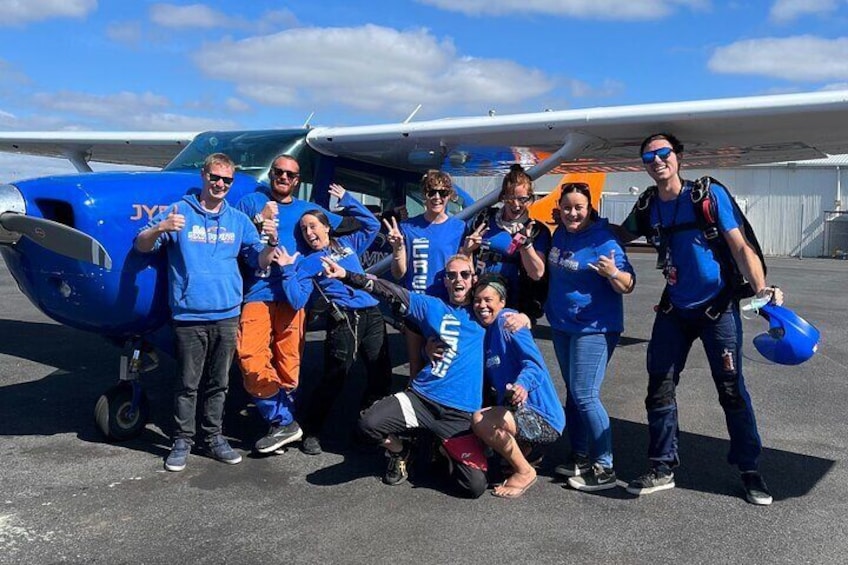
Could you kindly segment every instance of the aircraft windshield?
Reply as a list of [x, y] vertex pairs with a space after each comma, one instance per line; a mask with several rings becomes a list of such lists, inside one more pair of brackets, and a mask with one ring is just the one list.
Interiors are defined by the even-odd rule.
[[252, 176], [261, 182], [267, 180], [267, 173], [275, 156], [286, 153], [295, 157], [301, 162], [302, 173], [307, 174], [303, 169], [309, 159], [299, 159], [307, 146], [305, 140], [307, 130], [283, 130], [208, 132], [200, 134], [163, 169], [170, 171], [187, 170], [197, 170], [201, 168], [207, 155], [217, 152], [226, 153], [236, 164], [236, 170]]

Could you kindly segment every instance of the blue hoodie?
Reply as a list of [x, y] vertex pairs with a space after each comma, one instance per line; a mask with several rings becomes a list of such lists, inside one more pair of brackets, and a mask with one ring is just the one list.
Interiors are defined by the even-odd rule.
[[351, 309], [361, 309], [377, 305], [379, 301], [363, 290], [354, 289], [346, 285], [340, 280], [323, 277], [323, 268], [322, 257], [329, 257], [350, 272], [364, 273], [359, 257], [370, 247], [380, 230], [381, 224], [370, 210], [353, 198], [349, 193], [345, 193], [339, 204], [361, 223], [361, 229], [354, 233], [336, 239], [326, 249], [311, 251], [308, 255], [300, 257], [295, 263], [282, 268], [282, 287], [289, 304], [296, 309], [304, 308], [313, 296], [314, 285], [317, 281], [326, 296], [340, 307]]
[[[278, 203], [278, 230], [279, 246], [285, 248], [291, 255], [297, 251], [305, 254], [312, 251], [301, 236], [299, 222], [301, 217], [305, 212], [316, 209], [326, 213], [332, 228], [336, 228], [342, 220], [341, 216], [327, 211], [317, 204], [295, 198], [289, 204]], [[254, 269], [243, 269], [245, 283], [244, 302], [287, 301], [280, 284], [281, 276], [280, 267], [274, 263], [265, 271]], [[271, 189], [263, 185], [254, 192], [242, 197], [236, 205], [237, 209], [244, 213], [251, 219], [261, 212], [267, 202], [272, 200]]]
[[587, 333], [620, 333], [623, 329], [623, 296], [614, 291], [608, 280], [590, 268], [589, 264], [596, 264], [600, 255], [610, 257], [611, 251], [615, 251], [615, 264], [619, 270], [635, 275], [623, 250], [610, 230], [607, 219], [600, 218], [582, 231], [571, 233], [563, 226], [558, 227], [553, 236], [550, 250], [547, 256], [547, 267], [549, 274], [549, 292], [544, 311], [552, 329], [574, 334]]
[[165, 246], [167, 250], [169, 289], [169, 302], [173, 319], [179, 321], [215, 321], [238, 316], [242, 300], [242, 289], [243, 283], [238, 262], [240, 256], [252, 268], [258, 267], [258, 255], [264, 248], [256, 229], [247, 215], [229, 206], [224, 200], [218, 212], [209, 212], [202, 208], [195, 194], [187, 194], [178, 202], [172, 205], [152, 219], [144, 229], [154, 226], [163, 220], [177, 206], [177, 213], [185, 216], [185, 227], [177, 232], [166, 232], [159, 235], [153, 247], [153, 252]]
[[516, 311], [504, 308], [486, 331], [485, 342], [485, 377], [496, 390], [498, 404], [503, 404], [507, 384], [519, 384], [529, 393], [525, 404], [540, 416], [557, 431], [561, 433], [565, 426], [565, 414], [541, 353], [529, 329], [523, 328], [513, 334], [504, 328], [504, 314]]

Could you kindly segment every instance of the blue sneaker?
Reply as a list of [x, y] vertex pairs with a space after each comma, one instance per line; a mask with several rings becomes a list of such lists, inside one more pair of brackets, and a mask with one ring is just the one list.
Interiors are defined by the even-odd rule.
[[242, 456], [235, 451], [221, 434], [217, 434], [208, 439], [208, 442], [204, 449], [205, 454], [221, 462], [228, 464], [239, 464], [242, 460]]
[[176, 439], [164, 465], [165, 469], [169, 471], [176, 472], [182, 471], [186, 466], [188, 456], [191, 450], [191, 444], [185, 437]]

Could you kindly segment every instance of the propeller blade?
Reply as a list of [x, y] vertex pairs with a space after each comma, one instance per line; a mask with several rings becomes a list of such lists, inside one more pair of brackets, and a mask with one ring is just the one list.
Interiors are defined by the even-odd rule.
[[110, 270], [113, 262], [104, 247], [95, 239], [80, 231], [57, 222], [41, 218], [37, 218], [13, 212], [7, 212], [0, 215], [0, 226], [9, 231], [19, 233], [45, 248], [59, 254], [75, 260], [91, 263], [106, 269]]

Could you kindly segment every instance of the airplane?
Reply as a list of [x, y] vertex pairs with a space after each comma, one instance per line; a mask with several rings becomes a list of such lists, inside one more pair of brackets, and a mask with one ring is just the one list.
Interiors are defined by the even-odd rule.
[[[137, 436], [147, 423], [149, 406], [138, 376], [156, 364], [155, 346], [167, 350], [170, 339], [164, 262], [161, 256], [144, 256], [132, 251], [133, 236], [158, 212], [197, 185], [202, 160], [213, 151], [227, 153], [237, 164], [237, 176], [227, 200], [234, 202], [266, 181], [272, 158], [284, 152], [297, 157], [303, 177], [298, 197], [329, 207], [328, 184], [336, 181], [382, 212], [406, 207], [411, 216], [421, 211], [421, 201], [415, 201], [421, 172], [435, 167], [455, 176], [504, 174], [513, 163], [521, 163], [534, 180], [545, 174], [584, 174], [639, 170], [638, 147], [645, 135], [668, 130], [685, 142], [685, 166], [703, 168], [819, 158], [848, 151], [848, 91], [831, 91], [458, 118], [376, 125], [211, 132], [0, 132], [0, 151], [68, 158], [80, 174], [31, 179], [0, 185], [0, 252], [20, 289], [38, 309], [61, 324], [96, 333], [123, 347], [118, 384], [105, 391], [95, 406], [95, 422], [108, 439], [121, 440]], [[161, 171], [91, 173], [90, 161], [162, 167]], [[468, 218], [497, 201], [497, 189], [465, 207], [452, 209], [459, 218]], [[385, 272], [391, 258], [375, 251], [369, 272]]]

